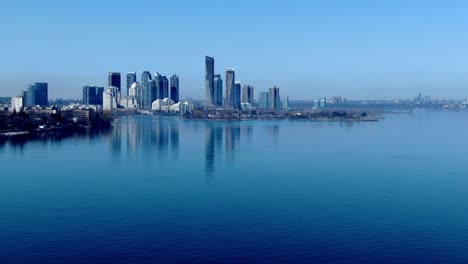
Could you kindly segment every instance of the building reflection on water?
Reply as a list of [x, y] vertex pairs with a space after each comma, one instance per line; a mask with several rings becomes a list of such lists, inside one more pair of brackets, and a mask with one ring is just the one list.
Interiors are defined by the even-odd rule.
[[[251, 145], [254, 135], [254, 126], [247, 124], [232, 122], [234, 123], [226, 122], [221, 123], [213, 122], [207, 122], [205, 126], [205, 166], [207, 181], [211, 181], [214, 177], [215, 173], [216, 163], [221, 163], [224, 161], [227, 166], [233, 165], [236, 158], [239, 154], [241, 142], [246, 145]], [[268, 138], [264, 139], [270, 142], [277, 143], [279, 135], [279, 125], [275, 124], [266, 126], [265, 127], [272, 139]]]
[[[11, 137], [0, 137], [0, 152], [7, 148], [13, 149], [22, 153], [28, 144], [41, 144], [45, 146], [51, 146], [60, 144], [64, 141], [70, 141], [74, 144], [82, 145], [83, 143], [102, 144], [107, 147], [112, 162], [118, 164], [124, 160], [139, 160], [143, 163], [149, 164], [155, 160], [163, 161], [171, 161], [179, 159], [179, 149], [181, 145], [181, 130], [185, 131], [184, 149], [190, 152], [185, 158], [192, 159], [201, 158], [197, 154], [204, 150], [199, 148], [201, 143], [204, 148], [205, 172], [207, 181], [211, 181], [215, 176], [216, 168], [233, 166], [240, 151], [248, 152], [248, 148], [253, 145], [255, 130], [259, 129], [259, 135], [255, 143], [263, 141], [268, 145], [275, 144], [278, 140], [280, 128], [279, 124], [254, 124], [247, 122], [219, 122], [215, 121], [203, 122], [185, 122], [174, 118], [162, 117], [158, 118], [138, 117], [124, 117], [115, 121], [111, 129], [87, 130], [75, 132], [58, 131], [34, 135]], [[191, 152], [190, 146], [198, 148]], [[205, 139], [203, 143], [203, 134]]]
[[[126, 152], [127, 158], [141, 157], [145, 160], [149, 160], [155, 157], [163, 160], [168, 158], [170, 152], [172, 158], [178, 158], [179, 140], [179, 129], [178, 120], [174, 120], [169, 118], [156, 118], [134, 117], [127, 117], [119, 120], [114, 126], [112, 136], [108, 138], [110, 148], [114, 159], [120, 159], [122, 152]], [[123, 147], [122, 142], [126, 143]]]

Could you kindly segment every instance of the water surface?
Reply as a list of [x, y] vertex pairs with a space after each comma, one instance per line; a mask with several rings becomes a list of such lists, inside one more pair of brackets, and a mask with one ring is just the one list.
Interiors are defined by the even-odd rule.
[[345, 123], [269, 121], [222, 122], [184, 121], [166, 118], [132, 117], [119, 119], [111, 130], [68, 135], [56, 134], [28, 139], [0, 140], [0, 263], [200, 263], [312, 263], [347, 263], [358, 262], [401, 263], [462, 263], [468, 261], [468, 122], [468, 113], [415, 111], [411, 114], [388, 115], [383, 121], [364, 123]]

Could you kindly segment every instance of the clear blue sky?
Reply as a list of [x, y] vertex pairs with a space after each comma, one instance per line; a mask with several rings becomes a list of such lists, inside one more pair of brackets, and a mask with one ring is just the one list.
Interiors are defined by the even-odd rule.
[[181, 95], [199, 98], [204, 96], [204, 55], [214, 56], [216, 60], [215, 70], [223, 75], [226, 68], [235, 67], [238, 79], [255, 87], [255, 94], [274, 85], [280, 86], [282, 95], [289, 95], [293, 98], [309, 98], [321, 96], [341, 95], [350, 98], [392, 98], [413, 96], [418, 93], [446, 97], [468, 97], [468, 1], [403, 1], [399, 0], [385, 1], [293, 1], [220, 1], [82, 1], [7, 1], [1, 5], [0, 28], [0, 95], [14, 96], [29, 83], [37, 81], [49, 82], [50, 97], [80, 98], [82, 85], [106, 85], [108, 71], [137, 71], [140, 76], [142, 70], [157, 71], [165, 75], [176, 73], [180, 75]]

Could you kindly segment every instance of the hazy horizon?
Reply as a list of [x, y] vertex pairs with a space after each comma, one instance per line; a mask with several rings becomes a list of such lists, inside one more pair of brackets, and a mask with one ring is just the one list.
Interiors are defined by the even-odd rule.
[[232, 67], [236, 69], [236, 79], [255, 87], [255, 96], [275, 85], [281, 88], [281, 94], [296, 99], [338, 95], [353, 99], [384, 99], [413, 97], [420, 92], [426, 95], [449, 98], [468, 98], [468, 38], [465, 33], [468, 23], [464, 10], [468, 9], [468, 3], [459, 0], [448, 3], [423, 1], [378, 3], [371, 1], [352, 3], [341, 1], [288, 2], [287, 5], [268, 1], [237, 1], [232, 3], [215, 1], [199, 3], [184, 1], [173, 3], [155, 1], [121, 2], [102, 1], [98, 3], [87, 1], [72, 3], [53, 1], [47, 4], [29, 1], [3, 3], [4, 14], [0, 19], [0, 32], [7, 40], [0, 43], [3, 56], [0, 71], [0, 96], [15, 96], [32, 82], [49, 82], [49, 97], [80, 98], [83, 85], [107, 85], [107, 74], [111, 71], [121, 72], [124, 85], [126, 72], [137, 71], [139, 80], [142, 71], [159, 72], [164, 75], [178, 74], [180, 78], [181, 96], [204, 99], [204, 55], [215, 57], [215, 71], [225, 77], [225, 69]]

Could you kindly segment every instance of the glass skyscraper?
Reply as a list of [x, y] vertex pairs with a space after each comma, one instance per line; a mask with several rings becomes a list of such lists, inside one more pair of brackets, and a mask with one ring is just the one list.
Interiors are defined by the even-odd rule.
[[163, 84], [162, 95], [162, 99], [167, 98], [169, 98], [169, 82], [166, 76], [163, 76]]
[[223, 82], [220, 74], [216, 74], [215, 76], [214, 74], [214, 104], [217, 106], [222, 106], [223, 104]]
[[103, 97], [104, 87], [94, 86], [84, 86], [83, 89], [83, 102], [81, 102], [85, 105], [103, 105]]
[[46, 83], [36, 83], [33, 85], [29, 85], [26, 94], [26, 106], [37, 106], [35, 105], [43, 106], [47, 106], [48, 104], [48, 84]]
[[261, 109], [268, 109], [269, 107], [268, 98], [269, 100], [269, 93], [267, 92], [260, 92], [259, 95], [258, 104], [258, 108]]
[[269, 89], [269, 109], [272, 111], [278, 111], [280, 108], [280, 99], [279, 88], [275, 86], [274, 87]]
[[248, 103], [252, 105], [253, 105], [254, 99], [253, 100], [254, 94], [254, 89], [252, 86], [248, 85], [244, 85], [242, 89], [242, 103]]
[[173, 74], [170, 79], [170, 99], [177, 103], [179, 102], [179, 77], [175, 74]]
[[151, 101], [150, 103], [151, 97], [150, 99], [151, 92], [150, 81], [152, 80], [151, 73], [148, 71], [143, 71], [141, 79], [141, 84], [142, 90], [141, 88], [140, 95], [136, 97], [139, 99], [138, 105], [142, 108], [144, 109], [151, 108]]
[[212, 106], [214, 101], [214, 58], [207, 56], [205, 58], [206, 75], [205, 76], [205, 105], [208, 106]]
[[235, 82], [231, 94], [232, 106], [236, 109], [241, 109], [241, 83], [239, 82]]
[[228, 106], [232, 107], [234, 106], [232, 98], [232, 92], [234, 87], [235, 81], [235, 73], [234, 69], [227, 69], [226, 74], [226, 82], [225, 105]]
[[110, 72], [108, 76], [108, 86], [110, 87], [114, 87], [118, 88], [119, 91], [121, 91], [121, 74], [117, 72]]
[[153, 101], [157, 99], [164, 99], [164, 76], [163, 76], [157, 72], [155, 72], [154, 79], [156, 83], [156, 90], [154, 95], [153, 93]]

